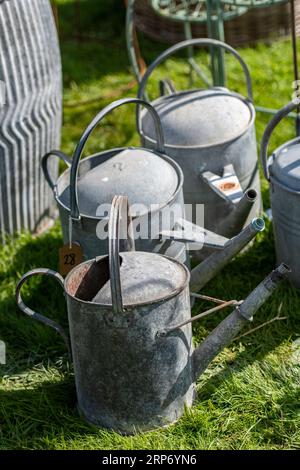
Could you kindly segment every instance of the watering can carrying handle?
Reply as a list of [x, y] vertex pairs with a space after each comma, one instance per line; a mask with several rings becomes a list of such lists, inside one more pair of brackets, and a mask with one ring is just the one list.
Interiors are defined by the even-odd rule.
[[268, 147], [271, 136], [273, 132], [282, 119], [295, 109], [299, 107], [300, 103], [300, 99], [295, 99], [286, 105], [277, 112], [272, 118], [269, 122], [264, 132], [261, 143], [260, 156], [263, 168], [265, 178], [270, 182], [270, 177], [267, 159], [268, 159]]
[[24, 313], [30, 317], [52, 328], [61, 335], [67, 347], [68, 351], [71, 357], [71, 353], [70, 342], [68, 336], [65, 332], [63, 328], [56, 322], [36, 312], [26, 305], [23, 300], [21, 294], [21, 289], [24, 283], [30, 278], [37, 275], [48, 276], [55, 278], [62, 288], [64, 288], [64, 280], [60, 274], [53, 270], [45, 268], [40, 268], [29, 271], [21, 278], [16, 287], [15, 295], [18, 307]]
[[65, 162], [68, 167], [70, 167], [72, 163], [72, 161], [67, 155], [62, 152], [58, 150], [52, 150], [44, 155], [42, 158], [41, 162], [42, 168], [45, 178], [49, 185], [52, 190], [54, 189], [55, 185], [49, 173], [48, 168], [48, 161], [49, 157], [54, 156], [55, 156]]
[[123, 223], [123, 231], [125, 231], [128, 242], [128, 251], [134, 251], [134, 236], [133, 236], [131, 219], [129, 213], [128, 197], [124, 196], [115, 196], [112, 202], [108, 227], [109, 245], [109, 265], [111, 292], [112, 304], [114, 313], [121, 313], [124, 311], [121, 286], [120, 273], [120, 263], [119, 246], [121, 223]]
[[94, 129], [106, 115], [115, 109], [123, 105], [133, 103], [140, 105], [145, 106], [148, 110], [153, 119], [155, 126], [157, 141], [156, 151], [160, 153], [165, 153], [163, 130], [159, 116], [156, 110], [145, 100], [137, 98], [125, 98], [114, 102], [107, 106], [97, 114], [84, 131], [78, 143], [73, 156], [70, 174], [70, 200], [71, 218], [77, 220], [80, 218], [79, 208], [78, 207], [77, 184], [78, 165], [86, 142]]
[[[155, 68], [159, 65], [167, 58], [171, 55], [178, 51], [191, 46], [213, 46], [219, 48], [224, 49], [229, 52], [238, 60], [242, 67], [246, 78], [247, 86], [247, 92], [248, 98], [251, 102], [253, 100], [252, 87], [252, 83], [249, 70], [246, 64], [236, 50], [227, 44], [223, 42], [218, 40], [205, 38], [206, 39], [193, 39], [182, 41], [166, 50], [155, 59], [152, 63], [147, 69], [140, 83], [138, 94], [139, 99], [144, 96], [146, 86], [149, 78]], [[139, 127], [139, 120], [138, 122], [138, 129]]]

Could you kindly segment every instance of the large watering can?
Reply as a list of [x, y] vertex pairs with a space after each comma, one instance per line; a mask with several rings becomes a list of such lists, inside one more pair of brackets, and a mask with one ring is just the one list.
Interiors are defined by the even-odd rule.
[[295, 287], [300, 288], [300, 264], [299, 259], [300, 237], [300, 137], [297, 137], [285, 143], [275, 150], [268, 160], [268, 149], [269, 141], [274, 130], [281, 120], [300, 105], [299, 100], [294, 100], [279, 110], [266, 127], [261, 143], [261, 159], [265, 177], [270, 184], [270, 194], [277, 261], [288, 263], [291, 267], [290, 279]]
[[[115, 194], [128, 195], [134, 227], [136, 250], [165, 254], [188, 264], [188, 258], [186, 250], [186, 242], [196, 247], [204, 247], [208, 250], [221, 250], [228, 241], [227, 238], [192, 224], [186, 221], [182, 189], [183, 175], [178, 165], [169, 157], [165, 155], [163, 133], [160, 120], [156, 111], [148, 102], [135, 98], [127, 98], [112, 103], [99, 112], [84, 131], [75, 150], [72, 161], [60, 151], [52, 151], [43, 157], [42, 164], [46, 179], [53, 190], [59, 209], [64, 241], [80, 243], [87, 260], [99, 255], [107, 254], [108, 248], [106, 229], [111, 201]], [[145, 106], [152, 119], [156, 135], [156, 144], [154, 150], [142, 148], [119, 148], [108, 150], [80, 160], [84, 148], [91, 133], [107, 114], [119, 107], [131, 103]], [[69, 167], [54, 184], [48, 171], [48, 162], [51, 157], [57, 157], [63, 160]], [[251, 191], [247, 191], [243, 197], [244, 201], [251, 197]], [[146, 226], [146, 230], [139, 228]]]
[[[196, 89], [176, 92], [169, 80], [162, 81], [161, 91], [162, 95], [151, 103], [160, 116], [165, 138], [165, 152], [179, 164], [184, 173], [184, 199], [186, 204], [204, 204], [205, 216], [205, 227], [227, 237], [235, 236], [253, 217], [259, 213], [261, 208], [260, 183], [257, 162], [257, 151], [255, 131], [255, 111], [252, 101], [252, 86], [249, 71], [244, 61], [232, 47], [220, 41], [211, 39], [193, 39], [178, 43], [165, 51], [149, 66], [141, 81], [138, 94], [140, 98], [145, 96], [148, 81], [156, 67], [172, 54], [190, 46], [210, 46], [223, 49], [232, 54], [242, 66], [247, 82], [247, 98], [225, 88], [219, 87], [212, 87], [208, 89]], [[137, 115], [138, 125], [143, 144], [146, 148], [155, 148], [157, 141], [148, 110], [144, 110]], [[243, 198], [243, 193], [249, 189], [253, 190]]]
[[[27, 307], [22, 300], [20, 290], [27, 278], [37, 275], [53, 276], [63, 288], [67, 301], [70, 335], [79, 410], [88, 422], [128, 434], [152, 429], [175, 422], [183, 414], [185, 406], [192, 406], [195, 389], [195, 381], [213, 359], [236, 335], [271, 294], [286, 273], [287, 267], [282, 265], [274, 271], [194, 350], [192, 342], [191, 317], [189, 293], [189, 272], [185, 265], [171, 258], [159, 254], [133, 251], [133, 242], [131, 231], [123, 223], [128, 221], [126, 198], [117, 196], [113, 201], [109, 224], [109, 254], [83, 263], [74, 268], [64, 280], [54, 271], [43, 269], [29, 271], [20, 281], [16, 290], [17, 301], [20, 309], [29, 316], [54, 328], [61, 334], [68, 345], [67, 335], [58, 324]], [[120, 227], [128, 238], [128, 247], [131, 251], [119, 253], [119, 235]]]

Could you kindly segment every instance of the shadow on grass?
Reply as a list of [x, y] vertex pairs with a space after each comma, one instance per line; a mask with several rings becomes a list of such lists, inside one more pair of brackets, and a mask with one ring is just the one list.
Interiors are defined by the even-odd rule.
[[1, 448], [14, 449], [35, 448], [39, 448], [39, 441], [42, 447], [49, 447], [42, 444], [44, 438], [54, 437], [65, 434], [70, 435], [92, 431], [79, 417], [76, 407], [76, 396], [74, 382], [72, 377], [67, 377], [58, 382], [45, 382], [36, 386], [34, 385], [28, 389], [4, 391], [0, 389], [0, 419], [1, 423], [0, 434]]
[[[1, 375], [7, 373], [20, 373], [23, 369], [28, 370], [35, 362], [47, 361], [47, 358], [54, 358], [65, 354], [65, 349], [62, 339], [54, 330], [28, 317], [18, 309], [15, 298], [15, 288], [18, 281], [26, 271], [36, 268], [44, 267], [57, 270], [58, 262], [58, 249], [63, 244], [59, 231], [51, 231], [39, 237], [26, 239], [26, 244], [20, 244], [20, 248], [15, 251], [13, 262], [5, 272], [1, 272], [0, 277], [2, 284], [2, 294], [0, 300], [0, 324], [1, 340], [6, 343], [7, 353], [7, 364], [1, 367]], [[67, 311], [63, 291], [56, 281], [50, 278], [38, 276], [24, 284], [21, 293], [26, 304], [36, 311], [60, 323], [68, 331]]]

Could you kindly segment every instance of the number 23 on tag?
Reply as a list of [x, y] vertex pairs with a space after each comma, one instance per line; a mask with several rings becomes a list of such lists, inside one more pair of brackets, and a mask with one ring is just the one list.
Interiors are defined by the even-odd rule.
[[78, 243], [72, 243], [71, 245], [68, 243], [64, 245], [59, 249], [59, 271], [62, 276], [66, 276], [72, 269], [83, 261], [83, 254], [82, 249]]

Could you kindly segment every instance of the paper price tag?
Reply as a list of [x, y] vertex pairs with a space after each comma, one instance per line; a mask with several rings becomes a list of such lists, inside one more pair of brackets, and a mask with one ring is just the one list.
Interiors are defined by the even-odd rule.
[[62, 276], [66, 276], [72, 269], [83, 261], [83, 252], [81, 246], [77, 243], [72, 243], [71, 246], [67, 243], [59, 249], [59, 271]]

